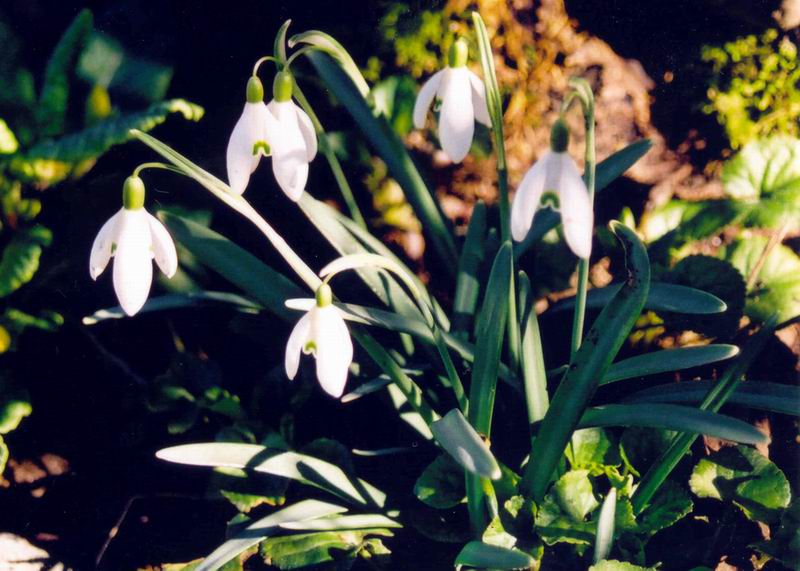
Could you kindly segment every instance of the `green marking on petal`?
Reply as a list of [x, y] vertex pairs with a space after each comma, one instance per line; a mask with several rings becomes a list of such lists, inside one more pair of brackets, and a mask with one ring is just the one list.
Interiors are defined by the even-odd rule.
[[558, 196], [555, 192], [551, 191], [545, 191], [540, 200], [540, 206], [543, 208], [548, 207], [557, 212], [560, 206], [560, 201]]
[[265, 141], [259, 140], [254, 143], [252, 153], [253, 155], [257, 155], [260, 151], [266, 156], [270, 156], [271, 152], [271, 148]]
[[305, 344], [303, 348], [303, 352], [306, 354], [311, 354], [315, 352], [317, 347], [315, 341], [311, 340]]

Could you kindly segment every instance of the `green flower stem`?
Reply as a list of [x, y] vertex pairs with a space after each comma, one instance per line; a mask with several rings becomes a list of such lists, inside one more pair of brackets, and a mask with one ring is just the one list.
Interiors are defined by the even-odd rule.
[[[595, 133], [594, 98], [591, 88], [586, 80], [582, 78], [572, 77], [569, 83], [573, 90], [571, 94], [566, 98], [562, 107], [562, 114], [566, 111], [575, 96], [580, 101], [584, 117], [585, 135], [585, 155], [584, 178], [589, 194], [590, 201], [594, 206], [596, 160]], [[571, 358], [575, 355], [581, 344], [585, 318], [585, 312], [589, 267], [589, 260], [581, 258], [578, 264], [578, 273], [576, 302], [573, 323], [571, 350]]]
[[[772, 336], [775, 329], [775, 318], [766, 323], [759, 332], [752, 336], [744, 346], [740, 355], [726, 370], [723, 375], [709, 391], [699, 407], [703, 411], [718, 412], [734, 392], [752, 363]], [[674, 438], [669, 447], [646, 472], [631, 498], [634, 514], [639, 514], [645, 509], [652, 498], [698, 437], [696, 433], [681, 433]]]
[[352, 218], [358, 225], [365, 229], [367, 228], [366, 222], [358, 206], [351, 188], [345, 176], [340, 163], [329, 143], [327, 135], [322, 125], [296, 81], [295, 80], [294, 91], [294, 96], [300, 105], [310, 118], [317, 134], [319, 142], [320, 149], [329, 164], [331, 170]]
[[[501, 242], [511, 241], [510, 224], [510, 214], [507, 165], [504, 138], [502, 102], [499, 90], [490, 43], [485, 25], [479, 13], [472, 12], [473, 22], [477, 36], [488, 110], [492, 125], [493, 141], [496, 154], [499, 199]], [[509, 365], [514, 373], [519, 372], [521, 351], [515, 280], [513, 278], [509, 295], [507, 327], [509, 359]], [[516, 276], [512, 266], [512, 276]]]

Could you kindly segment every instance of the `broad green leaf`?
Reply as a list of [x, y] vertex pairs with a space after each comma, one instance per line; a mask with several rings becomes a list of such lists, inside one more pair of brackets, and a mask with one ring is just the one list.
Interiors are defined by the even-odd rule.
[[519, 550], [505, 548], [477, 541], [473, 541], [464, 546], [456, 558], [455, 563], [456, 571], [460, 571], [463, 567], [482, 569], [505, 570], [521, 570], [534, 568], [536, 562], [531, 556]]
[[286, 299], [304, 297], [305, 293], [291, 281], [221, 235], [202, 225], [187, 219], [162, 211], [161, 217], [175, 240], [188, 249], [200, 262], [221, 275], [279, 317], [290, 321], [299, 318], [297, 313], [286, 308], [284, 304]]
[[[751, 380], [739, 384], [727, 402], [735, 406], [740, 406], [795, 416], [800, 416], [800, 387], [790, 385]], [[666, 403], [689, 404], [700, 403], [716, 381], [692, 381], [687, 382], [664, 384], [639, 391], [626, 398], [626, 402], [637, 403]]]
[[787, 568], [794, 569], [800, 568], [800, 500], [796, 496], [790, 507], [783, 512], [777, 530], [772, 526], [771, 531], [771, 540], [759, 542], [752, 546], [757, 550], [770, 556], [784, 564]]
[[4, 120], [0, 119], [0, 155], [6, 155], [15, 153], [19, 146], [17, 139], [13, 132]]
[[29, 416], [32, 412], [32, 406], [27, 398], [21, 398], [22, 394], [17, 393], [7, 394], [5, 386], [3, 392], [0, 392], [0, 434], [7, 434], [16, 429], [25, 417]]
[[791, 497], [789, 483], [782, 471], [773, 463], [753, 448], [742, 446], [724, 448], [699, 461], [693, 470], [689, 483], [692, 492], [700, 498], [711, 498], [736, 504], [749, 519], [770, 523], [777, 522], [781, 514], [781, 510], [789, 505]]
[[402, 187], [406, 197], [420, 220], [441, 266], [454, 279], [456, 272], [457, 249], [449, 226], [431, 192], [427, 187], [401, 141], [383, 117], [375, 117], [364, 96], [340, 66], [325, 53], [308, 53], [309, 59], [327, 87], [340, 103], [345, 106], [371, 144], [386, 163], [392, 176]]
[[531, 456], [537, 460], [528, 464], [520, 487], [536, 501], [543, 498], [572, 433], [576, 429], [598, 386], [640, 314], [647, 298], [650, 279], [650, 267], [644, 246], [633, 231], [617, 222], [613, 222], [611, 227], [624, 247], [628, 277], [625, 284], [602, 311], [585, 337], [568, 370], [555, 393], [532, 447]]
[[458, 409], [453, 409], [442, 418], [431, 425], [431, 430], [436, 440], [451, 457], [467, 471], [481, 477], [496, 480], [501, 477], [501, 471], [499, 465], [486, 444]]
[[[711, 314], [720, 313], [726, 311], [726, 305], [721, 299], [707, 292], [692, 288], [678, 285], [654, 282], [650, 286], [649, 293], [645, 303], [644, 308], [656, 311], [665, 311], [689, 314]], [[603, 309], [620, 290], [620, 284], [613, 284], [602, 288], [595, 288], [588, 291], [587, 296], [586, 307], [592, 309]], [[549, 311], [553, 313], [574, 309], [574, 298], [570, 298], [554, 305]]]
[[555, 495], [552, 491], [546, 495], [543, 501], [539, 504], [535, 514], [535, 530], [544, 543], [551, 546], [560, 543], [565, 543], [582, 546], [589, 546], [593, 540], [596, 528], [596, 523], [590, 521], [576, 520], [564, 511], [556, 499]]
[[[652, 145], [651, 141], [647, 139], [641, 139], [616, 152], [597, 164], [595, 175], [595, 193], [603, 190], [632, 166], [643, 156], [648, 152]], [[549, 208], [539, 210], [536, 214], [531, 230], [523, 241], [515, 244], [514, 255], [516, 259], [527, 251], [533, 244], [539, 241], [542, 237], [559, 224], [560, 216]]]
[[93, 24], [93, 18], [90, 10], [84, 9], [75, 17], [70, 26], [64, 33], [55, 48], [45, 68], [44, 80], [35, 115], [42, 136], [53, 136], [63, 133], [69, 95], [69, 82], [78, 58], [91, 32]]
[[689, 315], [667, 312], [660, 313], [669, 329], [690, 330], [712, 337], [733, 337], [738, 330], [740, 321], [744, 311], [746, 289], [744, 280], [740, 272], [727, 262], [706, 255], [694, 255], [681, 259], [662, 279], [673, 284], [695, 288], [718, 297], [727, 306], [723, 312], [707, 316]]
[[[256, 313], [263, 307], [242, 296], [226, 292], [210, 291], [199, 291], [182, 294], [170, 294], [149, 298], [139, 313], [155, 312], [183, 308], [190, 308], [206, 306], [227, 306], [246, 313]], [[94, 325], [100, 322], [111, 319], [119, 319], [126, 316], [120, 305], [106, 309], [102, 309], [82, 319], [83, 325]]]
[[575, 431], [570, 440], [571, 444], [567, 449], [566, 454], [572, 468], [591, 468], [598, 465], [619, 465], [620, 459], [614, 442], [606, 431], [600, 428], [590, 428]]
[[625, 464], [632, 473], [638, 476], [651, 466], [655, 461], [669, 446], [674, 436], [674, 432], [656, 429], [639, 427], [630, 427], [624, 430], [620, 439], [620, 453]]
[[673, 525], [691, 513], [693, 509], [693, 503], [687, 492], [679, 485], [668, 480], [659, 489], [646, 509], [637, 517], [638, 531], [652, 535]]
[[722, 174], [722, 179], [725, 191], [732, 198], [752, 204], [753, 208], [746, 221], [749, 225], [775, 227], [788, 221], [795, 230], [800, 226], [800, 140], [793, 137], [780, 135], [768, 139], [756, 140], [749, 143], [732, 159], [725, 164]]
[[428, 465], [417, 480], [414, 487], [414, 493], [417, 498], [428, 506], [438, 509], [447, 509], [455, 507], [465, 501], [464, 473], [462, 468], [447, 454], [440, 454], [432, 463]]
[[603, 560], [589, 567], [588, 571], [656, 571], [657, 567], [652, 567], [646, 568], [629, 563], [616, 560]]
[[581, 469], [568, 471], [556, 481], [550, 492], [562, 511], [575, 521], [580, 522], [585, 520], [586, 516], [597, 508], [599, 504], [594, 496], [592, 484], [589, 478], [589, 471]]
[[739, 351], [737, 346], [722, 344], [713, 344], [704, 346], [686, 347], [652, 352], [618, 361], [612, 365], [603, 379], [603, 385], [622, 380], [635, 378], [667, 372], [683, 370], [701, 366], [731, 358], [737, 355]]
[[243, 468], [296, 480], [301, 483], [318, 488], [360, 505], [370, 504], [382, 506], [385, 500], [385, 494], [368, 483], [353, 477], [339, 467], [314, 457], [294, 452], [286, 452], [271, 450], [261, 445], [233, 443], [203, 443], [177, 446], [160, 450], [156, 455], [162, 460], [195, 466]]
[[800, 314], [800, 257], [788, 247], [780, 244], [776, 246], [762, 259], [768, 245], [768, 238], [763, 236], [751, 236], [740, 238], [728, 246], [720, 250], [719, 255], [738, 269], [747, 280], [756, 271], [752, 287], [748, 289], [745, 313], [751, 318], [762, 322], [777, 314], [778, 321], [783, 321]]
[[0, 297], [7, 296], [31, 280], [38, 269], [43, 248], [50, 244], [52, 237], [50, 230], [42, 226], [38, 225], [18, 232], [12, 237], [11, 242], [6, 245], [0, 258]]
[[484, 243], [486, 232], [486, 206], [482, 201], [478, 201], [474, 207], [459, 260], [457, 277], [453, 305], [453, 318], [452, 333], [464, 337], [468, 337], [468, 332], [472, 326], [472, 321], [477, 308], [480, 292], [479, 272], [484, 258]]
[[194, 571], [215, 571], [244, 551], [258, 544], [264, 539], [278, 531], [280, 524], [295, 521], [304, 521], [347, 511], [344, 507], [313, 500], [306, 500], [282, 509], [256, 521], [245, 527], [207, 556]]
[[370, 529], [366, 530], [353, 530], [341, 532], [322, 532], [271, 537], [262, 542], [259, 549], [260, 554], [266, 564], [276, 567], [281, 570], [303, 569], [335, 562], [338, 569], [348, 569], [366, 543], [368, 536], [392, 536], [391, 532], [384, 529]]
[[582, 427], [615, 426], [639, 426], [702, 434], [747, 444], [764, 444], [770, 440], [767, 436], [751, 425], [743, 421], [716, 413], [695, 408], [669, 404], [631, 405], [614, 404], [587, 409], [578, 425]]

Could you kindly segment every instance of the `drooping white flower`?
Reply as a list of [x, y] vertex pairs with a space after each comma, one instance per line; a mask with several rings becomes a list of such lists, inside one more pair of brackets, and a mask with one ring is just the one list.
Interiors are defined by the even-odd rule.
[[94, 281], [103, 272], [111, 258], [115, 258], [113, 270], [113, 284], [120, 305], [127, 315], [132, 316], [140, 310], [146, 301], [150, 290], [153, 272], [152, 263], [153, 258], [161, 270], [169, 279], [176, 273], [178, 261], [173, 240], [161, 222], [144, 209], [144, 185], [139, 177], [133, 176], [126, 180], [123, 193], [123, 207], [102, 226], [93, 244], [90, 257], [90, 275]]
[[551, 136], [551, 150], [543, 155], [526, 173], [517, 190], [511, 209], [511, 233], [514, 241], [522, 241], [530, 231], [535, 213], [541, 206], [542, 199], [546, 192], [554, 193], [557, 198], [557, 205], [548, 200], [549, 206], [560, 211], [566, 241], [571, 250], [580, 258], [588, 259], [591, 253], [593, 222], [594, 218], [592, 205], [587, 188], [573, 160], [566, 151], [568, 132], [565, 124], [559, 119], [554, 126]]
[[289, 379], [294, 379], [298, 370], [302, 354], [312, 354], [316, 359], [316, 374], [321, 387], [331, 396], [338, 398], [343, 394], [349, 367], [353, 358], [353, 345], [341, 311], [331, 303], [331, 292], [328, 284], [323, 284], [317, 292], [316, 299], [292, 299], [286, 301], [286, 306], [292, 309], [306, 311], [305, 315], [299, 320], [291, 333], [286, 347], [285, 360], [285, 370]]
[[308, 115], [292, 101], [293, 80], [286, 71], [276, 74], [274, 86], [274, 99], [268, 104], [263, 103], [263, 86], [258, 78], [252, 76], [248, 82], [247, 99], [244, 110], [231, 135], [227, 151], [227, 164], [229, 184], [234, 192], [242, 194], [246, 188], [251, 174], [256, 169], [262, 155], [271, 155], [273, 172], [279, 185], [292, 201], [299, 200], [307, 182], [309, 163], [316, 156], [317, 148], [316, 132]]
[[466, 67], [468, 51], [466, 43], [463, 39], [458, 39], [451, 48], [448, 67], [436, 73], [424, 83], [417, 97], [413, 113], [414, 126], [419, 129], [424, 127], [426, 115], [435, 97], [441, 101], [438, 130], [442, 148], [452, 161], [457, 163], [462, 161], [468, 153], [473, 137], [475, 120], [491, 128], [491, 121], [488, 111], [484, 85], [481, 79]]

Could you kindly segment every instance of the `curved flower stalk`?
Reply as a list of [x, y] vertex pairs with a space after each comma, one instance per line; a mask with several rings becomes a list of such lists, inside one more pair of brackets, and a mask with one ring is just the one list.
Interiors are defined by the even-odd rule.
[[442, 101], [439, 117], [438, 133], [443, 149], [452, 161], [458, 163], [462, 161], [468, 153], [473, 137], [475, 120], [491, 128], [491, 121], [487, 106], [485, 88], [482, 80], [466, 67], [468, 56], [468, 48], [464, 39], [459, 39], [451, 47], [448, 58], [449, 65], [435, 74], [424, 83], [417, 97], [413, 113], [414, 126], [419, 129], [423, 128], [428, 110], [435, 97]]
[[593, 221], [594, 217], [591, 200], [586, 186], [573, 160], [566, 151], [568, 140], [568, 129], [563, 119], [558, 119], [551, 130], [551, 150], [543, 155], [525, 174], [514, 198], [511, 210], [511, 231], [513, 239], [518, 242], [524, 239], [532, 226], [534, 215], [544, 202], [552, 208], [560, 211], [566, 240], [569, 247], [579, 258], [588, 259], [591, 253]]
[[121, 307], [128, 316], [134, 316], [146, 302], [151, 287], [153, 270], [152, 259], [169, 279], [176, 273], [178, 261], [174, 242], [163, 224], [144, 209], [145, 188], [141, 179], [135, 174], [125, 181], [123, 192], [123, 207], [102, 226], [93, 244], [90, 257], [90, 275], [94, 281], [103, 272], [111, 258], [114, 257], [113, 278], [114, 289]]
[[316, 372], [318, 381], [325, 392], [335, 398], [341, 397], [344, 391], [349, 367], [353, 358], [353, 344], [341, 311], [332, 304], [332, 294], [330, 286], [324, 283], [317, 290], [315, 299], [291, 299], [286, 301], [286, 306], [292, 309], [305, 310], [306, 314], [296, 324], [287, 342], [285, 357], [285, 370], [289, 379], [294, 379], [298, 370], [302, 354], [312, 354], [316, 359]]
[[250, 176], [258, 166], [261, 156], [272, 156], [273, 173], [280, 187], [292, 201], [299, 201], [307, 183], [309, 164], [317, 154], [317, 138], [312, 122], [306, 113], [292, 101], [293, 80], [288, 70], [276, 73], [273, 88], [274, 97], [267, 105], [263, 101], [264, 92], [262, 82], [254, 75], [248, 81], [245, 107], [231, 135], [227, 150], [227, 168], [230, 187], [236, 194], [242, 194], [246, 189]]

